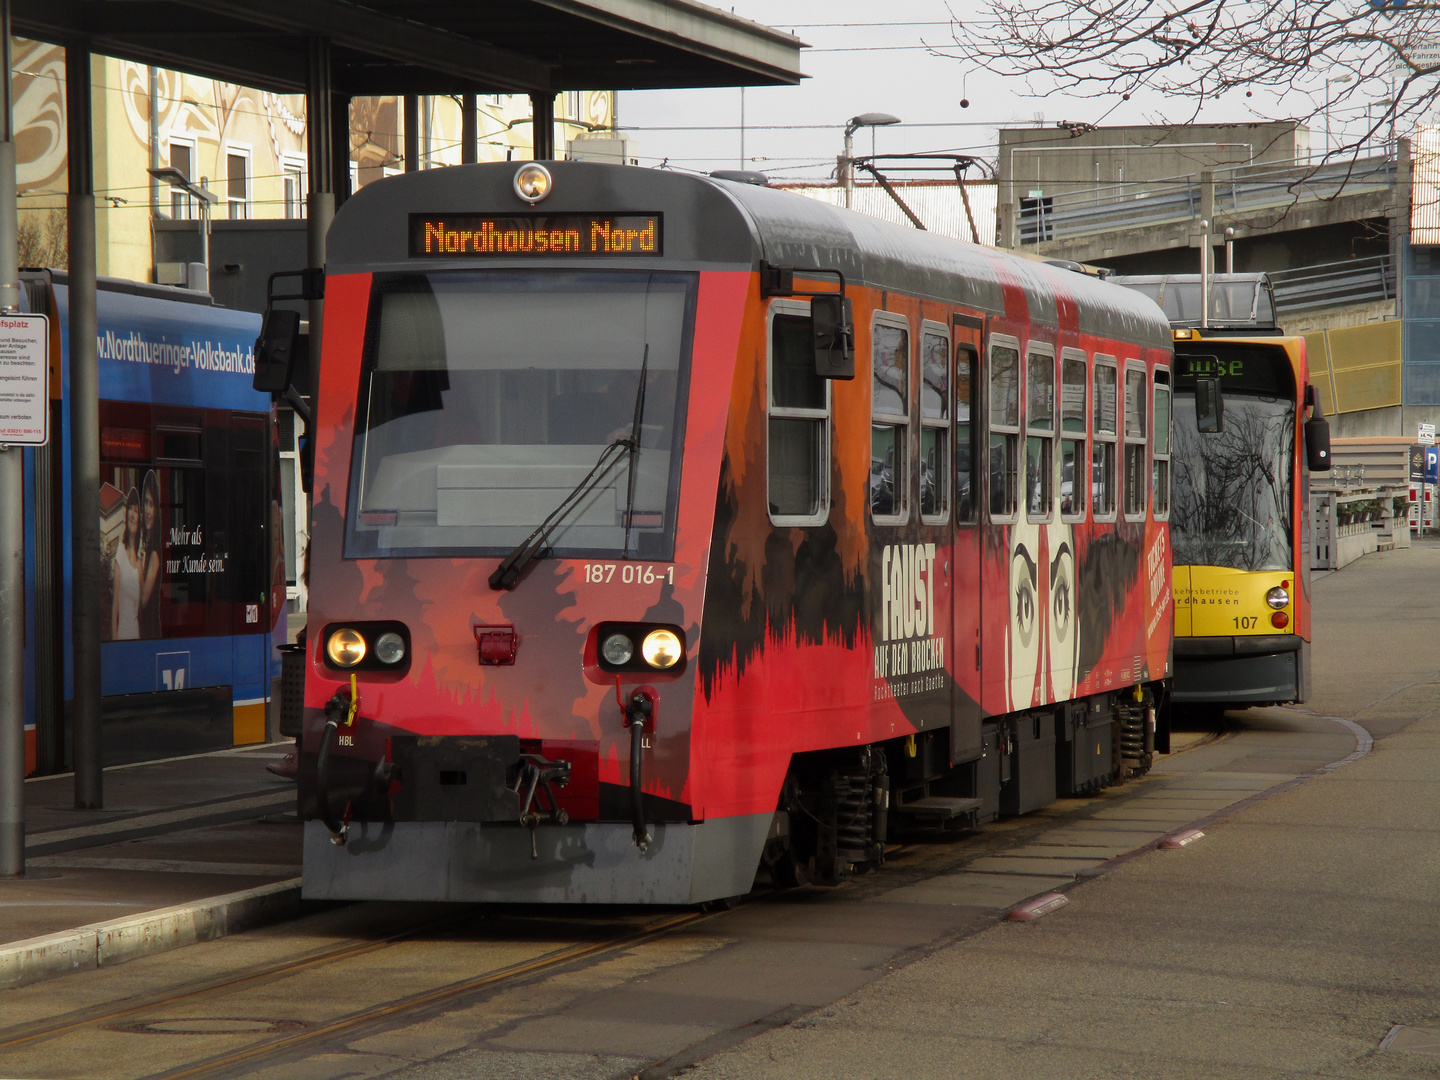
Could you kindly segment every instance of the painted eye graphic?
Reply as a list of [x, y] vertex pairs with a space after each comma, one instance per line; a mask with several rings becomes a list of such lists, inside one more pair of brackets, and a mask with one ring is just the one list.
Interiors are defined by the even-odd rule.
[[1077, 681], [1078, 629], [1076, 614], [1077, 585], [1074, 552], [1070, 538], [1057, 535], [1060, 530], [1052, 527], [1050, 549], [1054, 554], [1048, 566], [1049, 584], [1048, 644], [1051, 684], [1056, 697], [1071, 697]]
[[1061, 642], [1068, 640], [1071, 632], [1073, 615], [1073, 559], [1068, 544], [1062, 544], [1051, 566], [1051, 631], [1054, 638]]
[[1027, 650], [1032, 646], [1036, 627], [1036, 596], [1037, 590], [1036, 565], [1024, 547], [1020, 547], [1013, 553], [1011, 567], [1012, 628], [1018, 638], [1019, 645]]

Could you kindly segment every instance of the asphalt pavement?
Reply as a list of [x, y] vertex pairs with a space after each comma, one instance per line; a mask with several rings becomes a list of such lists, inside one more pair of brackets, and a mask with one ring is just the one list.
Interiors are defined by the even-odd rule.
[[[1424, 543], [1407, 550], [1370, 556], [1315, 583], [1314, 693], [1305, 707], [1238, 714], [1242, 723], [1280, 728], [1305, 716], [1331, 717], [1361, 725], [1376, 738], [1365, 755], [1242, 806], [1204, 829], [1204, 839], [1177, 850], [1156, 850], [1070, 889], [1066, 906], [1032, 923], [1002, 922], [936, 950], [797, 1023], [767, 1033], [702, 1063], [687, 1080], [878, 1080], [888, 1078], [1192, 1077], [1203, 1080], [1309, 1077], [1402, 1077], [1440, 1075], [1440, 960], [1436, 908], [1440, 892], [1440, 544]], [[1292, 760], [1283, 736], [1265, 751], [1276, 764]], [[1192, 754], [1224, 753], [1221, 743]]]

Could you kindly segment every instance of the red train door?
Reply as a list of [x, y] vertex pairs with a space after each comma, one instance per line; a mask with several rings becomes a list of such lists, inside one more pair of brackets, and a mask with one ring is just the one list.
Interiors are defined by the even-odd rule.
[[960, 314], [952, 316], [952, 336], [955, 353], [954, 399], [955, 495], [952, 582], [953, 654], [952, 753], [958, 760], [972, 757], [980, 751], [981, 693], [981, 575], [982, 531], [980, 527], [983, 465], [980, 358], [983, 353], [984, 319]]

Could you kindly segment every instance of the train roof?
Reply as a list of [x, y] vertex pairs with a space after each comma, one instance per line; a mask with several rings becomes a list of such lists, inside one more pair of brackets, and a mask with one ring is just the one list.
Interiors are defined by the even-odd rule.
[[[584, 162], [545, 162], [555, 181], [548, 197], [535, 208], [514, 193], [514, 177], [525, 161], [450, 167], [406, 174], [369, 184], [349, 199], [337, 214], [327, 242], [327, 272], [336, 273], [536, 265], [536, 256], [409, 257], [412, 215], [484, 215], [661, 213], [666, 269], [754, 269], [762, 261], [781, 266], [839, 269], [850, 282], [958, 304], [998, 316], [1005, 311], [1003, 286], [1008, 282], [1024, 291], [1032, 322], [1057, 327], [1060, 304], [1075, 303], [1080, 332], [1166, 349], [1171, 345], [1168, 323], [1156, 305], [1134, 291], [1061, 268], [921, 230], [907, 228], [775, 188], [680, 172]], [[614, 267], [655, 268], [654, 256], [609, 257], [595, 263]]]

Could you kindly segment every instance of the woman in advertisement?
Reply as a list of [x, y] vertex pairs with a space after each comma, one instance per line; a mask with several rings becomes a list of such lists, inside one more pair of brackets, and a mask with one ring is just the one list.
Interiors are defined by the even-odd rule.
[[147, 472], [142, 485], [141, 504], [141, 527], [139, 553], [140, 586], [139, 591], [139, 632], [143, 639], [154, 639], [161, 637], [160, 613], [160, 595], [161, 547], [162, 528], [160, 520], [160, 489], [157, 471], [152, 469]]
[[139, 536], [141, 519], [140, 496], [133, 486], [126, 496], [124, 534], [114, 559], [113, 595], [111, 619], [111, 640], [135, 640], [140, 638], [139, 614], [141, 583], [141, 561]]

